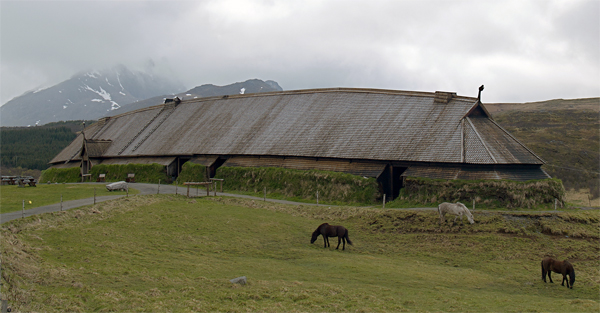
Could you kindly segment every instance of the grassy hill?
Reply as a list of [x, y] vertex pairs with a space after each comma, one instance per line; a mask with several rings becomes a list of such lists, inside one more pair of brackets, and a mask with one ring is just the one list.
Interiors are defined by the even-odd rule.
[[[2, 258], [2, 295], [8, 298], [11, 308], [21, 311], [232, 311], [269, 311], [284, 312], [307, 311], [453, 311], [502, 312], [541, 311], [596, 312], [600, 302], [600, 277], [598, 270], [600, 212], [576, 210], [560, 213], [510, 213], [474, 211], [476, 225], [439, 225], [434, 211], [390, 210], [344, 207], [335, 208], [282, 205], [265, 202], [228, 198], [188, 198], [170, 195], [133, 196], [73, 210], [32, 217], [1, 225], [0, 234]], [[345, 250], [323, 249], [321, 237], [312, 246], [309, 241], [312, 231], [323, 221], [346, 226], [354, 244]], [[554, 284], [541, 282], [540, 260], [545, 256], [571, 260], [578, 275], [573, 289], [560, 286], [561, 276], [554, 274]], [[230, 279], [245, 275], [249, 282], [245, 286], [229, 283]]]
[[543, 168], [552, 176], [562, 180], [565, 188], [577, 190], [583, 189], [594, 198], [599, 198], [600, 191], [600, 98], [592, 98], [588, 99], [558, 100], [520, 104], [486, 104], [486, 106], [497, 122], [548, 163]]

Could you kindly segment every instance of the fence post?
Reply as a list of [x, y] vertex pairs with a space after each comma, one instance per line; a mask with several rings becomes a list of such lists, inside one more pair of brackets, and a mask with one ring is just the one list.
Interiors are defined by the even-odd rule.
[[160, 188], [160, 178], [158, 182], [157, 194], [159, 194]]
[[60, 209], [61, 212], [63, 209], [63, 195], [61, 194]]
[[555, 198], [554, 206], [554, 210], [558, 209], [557, 208], [557, 198]]
[[475, 209], [475, 200], [473, 197], [473, 212]]
[[94, 203], [93, 203], [95, 206], [96, 202], [96, 189], [94, 186]]
[[23, 201], [25, 201], [23, 198], [22, 203], [22, 219], [24, 216], [24, 212], [25, 202]]
[[178, 181], [176, 180], [175, 184], [176, 182], [176, 196], [178, 193]]
[[383, 196], [383, 209], [385, 209], [386, 195], [385, 193]]
[[319, 192], [317, 189], [316, 194], [316, 200], [318, 206], [319, 203]]
[[264, 199], [262, 200], [266, 201], [266, 187], [264, 187]]

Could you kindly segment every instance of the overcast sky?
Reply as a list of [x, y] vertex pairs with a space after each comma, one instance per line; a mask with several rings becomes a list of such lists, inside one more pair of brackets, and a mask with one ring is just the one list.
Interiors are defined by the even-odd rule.
[[174, 1], [1, 1], [0, 5], [0, 104], [27, 91], [54, 85], [83, 70], [110, 67], [120, 63], [132, 68], [141, 68], [151, 60], [157, 68], [178, 78], [188, 89], [204, 84], [225, 85], [253, 78], [277, 81], [284, 90], [335, 87], [352, 87], [426, 91], [453, 91], [465, 96], [477, 96], [478, 87], [484, 83], [483, 103], [538, 101], [561, 98], [600, 97], [600, 1], [465, 0], [385, 1], [250, 0]]

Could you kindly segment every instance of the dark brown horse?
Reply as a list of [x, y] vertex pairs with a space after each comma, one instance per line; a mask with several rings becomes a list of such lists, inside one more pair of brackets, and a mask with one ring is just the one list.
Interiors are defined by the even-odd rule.
[[[567, 287], [572, 289], [575, 281], [575, 274], [573, 266], [566, 260], [562, 261], [559, 261], [549, 257], [543, 259], [541, 263], [542, 271], [542, 280], [546, 283], [546, 273], [551, 283], [553, 283], [551, 276], [552, 271], [563, 275], [563, 280], [561, 285], [564, 286], [564, 282], [567, 282]], [[571, 278], [567, 281], [567, 274]]]
[[330, 247], [328, 237], [338, 237], [338, 244], [336, 248], [337, 250], [341, 242], [343, 241], [343, 251], [345, 248], [346, 240], [351, 246], [352, 243], [348, 236], [348, 231], [345, 227], [341, 226], [333, 226], [326, 223], [322, 223], [324, 224], [319, 225], [316, 230], [312, 233], [311, 244], [315, 242], [320, 234], [322, 235], [324, 240], [324, 248]]

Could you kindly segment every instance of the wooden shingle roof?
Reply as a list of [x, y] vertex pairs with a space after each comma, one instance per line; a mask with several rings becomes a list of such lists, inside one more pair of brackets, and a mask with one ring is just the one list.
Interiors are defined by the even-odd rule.
[[[86, 138], [112, 142], [103, 152], [103, 158], [122, 157], [194, 155], [236, 155], [281, 156], [398, 161], [486, 164], [543, 164], [542, 160], [520, 143], [493, 121], [481, 103], [475, 98], [447, 94], [367, 89], [336, 88], [277, 92], [184, 100], [178, 104], [164, 104], [103, 119], [85, 130]], [[80, 137], [53, 159], [51, 163], [65, 162], [81, 148]]]

